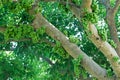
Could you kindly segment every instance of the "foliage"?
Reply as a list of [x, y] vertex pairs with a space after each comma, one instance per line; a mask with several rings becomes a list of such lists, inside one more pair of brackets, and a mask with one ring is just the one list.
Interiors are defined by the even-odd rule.
[[118, 61], [119, 59], [120, 58], [115, 56], [113, 59], [114, 61]]
[[83, 57], [81, 54], [78, 58], [73, 60], [74, 68], [75, 73], [77, 78], [79, 78], [80, 73], [81, 74], [79, 70], [80, 66], [80, 63]]
[[72, 2], [79, 6], [80, 5], [82, 0], [72, 0]]
[[98, 16], [97, 15], [99, 12], [98, 2], [94, 0], [93, 0], [91, 8], [92, 8], [92, 12], [89, 12], [87, 9], [83, 9], [83, 10], [85, 14], [83, 16], [83, 20], [82, 18], [83, 23], [86, 22], [92, 21], [90, 22], [94, 23], [97, 23], [98, 19]]
[[79, 44], [79, 39], [77, 38], [74, 37], [76, 36], [70, 35], [69, 40], [70, 38], [70, 42], [77, 44]]
[[15, 80], [19, 80], [23, 79], [21, 80], [27, 80], [25, 79], [30, 80], [39, 79], [39, 76], [40, 72], [38, 71], [41, 71], [39, 67], [39, 63], [37, 59], [34, 58], [33, 60], [32, 56], [28, 55], [30, 56], [23, 55], [19, 56], [15, 54], [12, 52], [6, 52], [0, 51], [0, 57], [1, 55], [0, 60], [0, 65], [3, 65], [1, 66], [0, 67], [0, 79], [2, 80], [11, 79]]
[[111, 45], [112, 47], [116, 48], [117, 46], [113, 40], [108, 40], [108, 41]]
[[[29, 14], [29, 10], [30, 10], [34, 1], [35, 0], [20, 0], [20, 2], [18, 2], [10, 0], [0, 0], [0, 27], [2, 28], [6, 28], [6, 30], [4, 33], [0, 32], [0, 66], [0, 78], [1, 80], [5, 80], [9, 78], [13, 79], [14, 80], [73, 80], [80, 79], [81, 76], [85, 79], [89, 78], [91, 75], [82, 67], [80, 63], [82, 59], [82, 58], [81, 54], [77, 59], [73, 60], [73, 58], [65, 51], [60, 42], [53, 39], [44, 33], [46, 29], [41, 24], [39, 29], [35, 30], [31, 24], [34, 19], [34, 15]], [[94, 44], [88, 39], [85, 31], [83, 31], [83, 27], [86, 31], [88, 29], [87, 26], [89, 22], [90, 21], [96, 25], [97, 25], [98, 32], [102, 40], [107, 41], [116, 49], [116, 45], [113, 40], [111, 40], [109, 31], [107, 25], [98, 24], [97, 22], [102, 21], [102, 18], [104, 18], [106, 14], [106, 11], [103, 6], [99, 4], [97, 0], [93, 0], [92, 6], [91, 6], [93, 11], [90, 13], [85, 9], [84, 9], [86, 13], [83, 17], [83, 20], [82, 20], [84, 24], [82, 26], [81, 24], [77, 18], [69, 11], [69, 7], [59, 4], [59, 2], [42, 2], [42, 0], [39, 4], [41, 12], [45, 18], [68, 37], [70, 42], [74, 43], [79, 47], [89, 56], [96, 62], [101, 66], [107, 70], [109, 76], [113, 76], [115, 74], [114, 73], [108, 61], [104, 55], [100, 52], [98, 48], [96, 48]], [[120, 10], [116, 15], [116, 19], [118, 31], [120, 30], [119, 28], [120, 22], [118, 17], [120, 16]], [[78, 6], [81, 4], [81, 0], [72, 0], [72, 2]], [[17, 42], [17, 46], [11, 45], [11, 41]], [[114, 56], [113, 61], [115, 61], [119, 60], [116, 56], [115, 58]], [[3, 51], [11, 51], [11, 53], [7, 53]], [[95, 78], [92, 79], [95, 80]]]
[[107, 39], [107, 30], [106, 32], [105, 28], [101, 29], [99, 29], [98, 33], [103, 41], [107, 41], [108, 37]]
[[54, 45], [53, 52], [54, 52], [58, 54], [64, 58], [69, 58], [69, 56], [62, 46], [60, 42], [57, 41], [55, 47]]

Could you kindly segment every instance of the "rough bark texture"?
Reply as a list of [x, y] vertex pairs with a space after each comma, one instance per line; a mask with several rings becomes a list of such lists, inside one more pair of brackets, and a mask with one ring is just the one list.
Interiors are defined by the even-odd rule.
[[106, 21], [109, 27], [110, 32], [112, 40], [116, 43], [117, 46], [116, 49], [117, 54], [120, 56], [120, 44], [119, 39], [117, 33], [116, 24], [115, 23], [115, 19], [114, 19], [117, 11], [118, 11], [119, 6], [120, 4], [120, 0], [116, 0], [115, 6], [113, 7], [111, 7], [110, 2], [110, 0], [99, 0], [100, 3], [105, 6], [107, 13], [106, 17]]
[[117, 45], [116, 50], [117, 53], [120, 57], [120, 44], [119, 39], [117, 33], [117, 31], [114, 18], [113, 10], [111, 9], [112, 10], [108, 10], [107, 13], [106, 19], [108, 24], [111, 36], [111, 38], [115, 43]]
[[[90, 22], [88, 23], [88, 26], [89, 30], [88, 28], [87, 33], [91, 32], [92, 34], [88, 36], [91, 41], [96, 45], [96, 47], [100, 48], [101, 52], [103, 52], [103, 53], [107, 58], [112, 66], [113, 70], [114, 70], [117, 77], [120, 77], [119, 73], [120, 75], [120, 68], [119, 61], [115, 61], [117, 62], [113, 61], [114, 56], [115, 57], [119, 57], [117, 53], [113, 47], [107, 42], [102, 40], [98, 34], [97, 30], [95, 26], [95, 25]], [[83, 2], [81, 8], [87, 8], [90, 13], [92, 11], [90, 7], [92, 2], [92, 0], [83, 0]], [[73, 14], [77, 15], [79, 14], [74, 12], [75, 10], [73, 9], [76, 9], [72, 7], [71, 10], [75, 13]], [[79, 19], [81, 18], [79, 17], [75, 16]]]
[[83, 59], [81, 65], [91, 74], [95, 77], [99, 79], [100, 80], [111, 80], [114, 78], [109, 78], [107, 77], [106, 70], [102, 68], [89, 57], [78, 47], [76, 47], [78, 46], [74, 44], [69, 42], [69, 39], [54, 26], [45, 19], [42, 15], [38, 14], [37, 13], [36, 18], [33, 23], [34, 28], [37, 29], [40, 27], [39, 25], [46, 27], [46, 33], [54, 39], [59, 41], [63, 44], [62, 45], [64, 48], [68, 53], [69, 54], [74, 58], [77, 58], [80, 54], [83, 55]]
[[116, 51], [120, 57], [120, 44], [119, 39], [117, 33], [116, 24], [115, 23], [115, 19], [114, 19], [117, 11], [118, 11], [119, 6], [120, 4], [120, 0], [116, 0], [116, 3], [114, 7], [113, 8], [110, 6], [110, 2], [109, 2], [106, 4], [104, 4], [106, 8], [107, 13], [106, 18], [107, 23], [109, 27], [110, 32], [112, 40], [116, 43], [117, 47], [116, 46]]

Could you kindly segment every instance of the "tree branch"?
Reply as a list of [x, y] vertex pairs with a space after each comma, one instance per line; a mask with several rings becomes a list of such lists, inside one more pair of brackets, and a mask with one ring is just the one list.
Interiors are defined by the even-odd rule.
[[[97, 30], [95, 26], [95, 25], [90, 22], [89, 22], [87, 27], [89, 28], [87, 31], [88, 35], [90, 31], [92, 34], [88, 36], [89, 38], [96, 46], [98, 49], [100, 47], [101, 52], [103, 52], [103, 53], [107, 58], [112, 66], [113, 70], [114, 70], [116, 75], [119, 77], [120, 77], [120, 74], [119, 76], [120, 72], [120, 67], [119, 63], [118, 65], [119, 61], [114, 62], [113, 59], [114, 57], [118, 57], [119, 59], [119, 57], [116, 52], [114, 48], [112, 48], [112, 46], [107, 42], [102, 40], [98, 34]], [[88, 6], [92, 5], [89, 3], [92, 3], [92, 0], [83, 0], [83, 4], [82, 2], [83, 6], [81, 7], [86, 8], [87, 7], [89, 12], [93, 11], [89, 9], [92, 9]], [[77, 15], [79, 14], [73, 13]], [[80, 19], [79, 16], [78, 19]], [[72, 11], [74, 11], [73, 9]]]
[[96, 63], [91, 59], [83, 52], [77, 47], [78, 46], [74, 44], [69, 42], [68, 38], [67, 37], [62, 34], [64, 33], [61, 33], [58, 29], [54, 28], [56, 27], [54, 26], [45, 19], [42, 15], [38, 13], [37, 15], [36, 13], [36, 17], [34, 21], [33, 20], [33, 25], [35, 29], [37, 29], [41, 26], [38, 25], [45, 26], [46, 28], [46, 33], [54, 39], [59, 41], [63, 44], [62, 45], [67, 52], [74, 58], [76, 58], [81, 54], [84, 56], [82, 62], [83, 68], [84, 66], [86, 70], [90, 73], [96, 77], [100, 77], [104, 78], [104, 76], [108, 76], [106, 74], [106, 70], [103, 69]]
[[95, 77], [102, 80], [114, 80], [112, 79], [107, 77], [107, 73], [105, 69], [102, 68], [90, 58], [78, 47], [76, 47], [78, 46], [74, 44], [69, 42], [68, 38], [56, 28], [50, 23], [39, 13], [37, 15], [36, 13], [36, 18], [34, 20], [32, 25], [33, 25], [35, 29], [37, 29], [41, 26], [40, 25], [45, 27], [46, 29], [46, 33], [54, 39], [60, 41], [64, 49], [74, 58], [78, 58], [78, 57], [80, 54], [84, 56], [83, 57], [81, 65], [91, 74]]
[[120, 4], [120, 0], [116, 0], [115, 6], [112, 8], [110, 5], [110, 0], [99, 0], [99, 2], [105, 6], [107, 12], [106, 19], [107, 23], [109, 27], [110, 32], [112, 40], [116, 43], [117, 47], [115, 48], [117, 53], [118, 53], [119, 57], [120, 55], [120, 45], [119, 38], [118, 38], [116, 26], [114, 18], [116, 13], [118, 9]]
[[116, 12], [117, 12], [120, 5], [120, 0], [116, 0], [115, 7], [114, 5], [113, 11], [114, 9], [114, 14], [116, 14]]
[[[117, 47], [116, 46], [116, 51], [120, 57], [120, 44], [119, 39], [117, 33], [116, 24], [115, 23], [115, 19], [114, 19], [117, 12], [120, 4], [120, 0], [116, 0], [116, 3], [114, 7], [112, 8], [113, 7], [106, 8], [107, 13], [106, 18], [107, 23], [109, 27], [110, 32], [112, 40], [116, 43]], [[107, 6], [106, 5], [106, 7], [107, 7]]]
[[106, 20], [109, 27], [108, 27], [110, 31], [110, 34], [112, 39], [115, 43], [117, 46], [115, 49], [116, 49], [116, 51], [120, 57], [120, 45], [119, 38], [118, 38], [116, 26], [114, 18], [115, 17], [114, 10], [113, 11], [114, 7], [113, 9], [107, 10]]
[[33, 20], [33, 25], [35, 29], [37, 29], [41, 26], [38, 25], [44, 26], [46, 29], [46, 33], [54, 39], [60, 41], [63, 47], [73, 58], [77, 58], [80, 54], [83, 55], [83, 59], [81, 65], [90, 73], [95, 77], [99, 78], [103, 80], [104, 79], [109, 80], [111, 79], [108, 79], [106, 72], [106, 70], [102, 68], [90, 58], [78, 47], [76, 47], [78, 46], [74, 44], [69, 42], [68, 38], [56, 28], [54, 27], [56, 26], [54, 26], [50, 23], [39, 13], [35, 15], [37, 16], [36, 17], [34, 21]]

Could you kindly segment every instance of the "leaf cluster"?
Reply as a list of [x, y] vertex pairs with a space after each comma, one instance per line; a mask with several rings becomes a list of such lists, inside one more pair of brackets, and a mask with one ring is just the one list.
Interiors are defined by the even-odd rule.
[[107, 30], [106, 32], [105, 28], [101, 29], [100, 30], [99, 28], [98, 33], [103, 41], [107, 41], [107, 37], [108, 39], [107, 34]]
[[39, 29], [36, 31], [35, 31], [33, 27], [29, 25], [24, 24], [22, 25], [18, 26], [20, 27], [12, 26], [7, 27], [6, 31], [4, 32], [5, 40], [6, 41], [11, 40], [9, 39], [16, 40], [25, 39], [27, 38], [30, 39], [28, 38], [32, 39], [33, 43], [35, 43], [39, 41], [39, 38], [41, 34], [42, 36], [45, 32], [45, 28], [43, 28], [43, 27]]
[[58, 54], [64, 58], [67, 59], [65, 58], [69, 58], [69, 55], [64, 49], [59, 41], [57, 41], [55, 47], [54, 45], [53, 52], [54, 52]]
[[113, 40], [109, 39], [108, 40], [108, 41], [113, 48], [116, 48], [117, 46], [117, 45]]

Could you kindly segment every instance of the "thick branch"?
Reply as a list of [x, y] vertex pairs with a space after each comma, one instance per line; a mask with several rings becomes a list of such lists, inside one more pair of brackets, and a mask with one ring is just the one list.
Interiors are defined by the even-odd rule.
[[81, 65], [90, 73], [95, 77], [97, 77], [99, 79], [105, 80], [103, 79], [108, 80], [113, 80], [111, 79], [110, 79], [107, 77], [106, 70], [105, 70], [102, 68], [96, 63], [91, 59], [82, 51], [81, 52], [80, 48], [76, 47], [78, 46], [74, 44], [69, 42], [68, 38], [64, 35], [50, 23], [40, 14], [38, 14], [40, 13], [36, 14], [36, 17], [34, 21], [33, 20], [33, 25], [35, 29], [37, 29], [41, 26], [39, 25], [46, 27], [46, 33], [54, 39], [59, 41], [63, 44], [62, 45], [67, 52], [74, 58], [76, 58], [81, 54], [83, 55], [83, 59]]
[[107, 12], [106, 19], [106, 20], [108, 24], [111, 36], [112, 40], [117, 44], [116, 51], [120, 57], [120, 47], [119, 38], [118, 38], [116, 26], [114, 18], [115, 18], [115, 15], [118, 9], [120, 4], [120, 0], [116, 0], [115, 6], [112, 8], [110, 5], [110, 0], [99, 0], [99, 2], [105, 6]]
[[[115, 48], [111, 48], [113, 47], [107, 42], [102, 40], [98, 34], [97, 30], [95, 26], [95, 25], [90, 22], [89, 21], [88, 26], [89, 30], [87, 30], [87, 33], [91, 32], [92, 34], [88, 36], [91, 41], [96, 45], [96, 47], [100, 48], [100, 49], [107, 58], [112, 66], [113, 69], [118, 77], [120, 77], [119, 73], [120, 75], [120, 65], [118, 64], [119, 62], [118, 61], [114, 62], [113, 59], [115, 57], [119, 57], [114, 49]], [[83, 0], [83, 4], [82, 2], [83, 6], [81, 7], [86, 8], [87, 7], [89, 11], [90, 12], [92, 11], [89, 9], [92, 9], [88, 7], [92, 4], [89, 4], [93, 1], [91, 0]], [[87, 3], [88, 1], [88, 5], [86, 5]], [[77, 15], [79, 14], [74, 13]], [[79, 16], [78, 18], [80, 19]], [[72, 11], [74, 11], [73, 9]]]
[[120, 56], [120, 44], [119, 39], [117, 33], [116, 24], [115, 23], [115, 19], [114, 19], [117, 12], [120, 4], [120, 0], [116, 0], [116, 3], [114, 7], [112, 8], [107, 9], [107, 13], [106, 17], [107, 23], [109, 27], [110, 32], [112, 40], [117, 44], [117, 46], [116, 50], [119, 56]]
[[90, 73], [95, 77], [96, 77], [101, 80], [112, 80], [114, 79], [110, 79], [107, 77], [106, 70], [102, 68], [90, 58], [82, 51], [81, 50], [78, 46], [77, 48], [77, 45], [74, 44], [69, 42], [68, 38], [57, 29], [50, 23], [40, 14], [36, 14], [36, 17], [33, 23], [34, 28], [37, 29], [41, 26], [44, 26], [46, 29], [46, 33], [54, 39], [59, 41], [63, 44], [62, 45], [67, 52], [74, 58], [77, 58], [80, 54], [83, 55], [83, 59], [81, 65]]
[[111, 9], [107, 11], [107, 16], [106, 17], [107, 23], [109, 27], [108, 27], [110, 31], [111, 37], [112, 39], [116, 44], [117, 45], [116, 50], [119, 56], [120, 56], [120, 45], [119, 38], [118, 38], [116, 26], [114, 18], [115, 17], [114, 14], [113, 9]]
[[83, 59], [81, 65], [90, 73], [95, 77], [99, 78], [97, 79], [106, 80], [111, 80], [107, 78], [106, 70], [105, 70], [102, 68], [90, 58], [82, 51], [81, 50], [78, 46], [77, 48], [77, 45], [74, 44], [69, 42], [68, 38], [56, 28], [54, 27], [56, 26], [54, 26], [45, 19], [42, 15], [38, 13], [37, 15], [36, 13], [36, 17], [33, 23], [34, 28], [37, 29], [41, 26], [40, 25], [45, 27], [46, 29], [46, 33], [54, 39], [60, 41], [65, 50], [74, 58], [77, 58], [80, 54], [83, 55]]
[[114, 14], [116, 14], [116, 12], [117, 12], [120, 5], [120, 0], [116, 0], [115, 7], [114, 5], [113, 11], [114, 9]]

